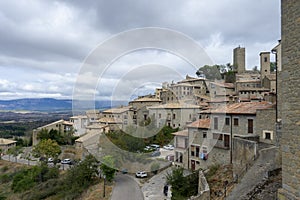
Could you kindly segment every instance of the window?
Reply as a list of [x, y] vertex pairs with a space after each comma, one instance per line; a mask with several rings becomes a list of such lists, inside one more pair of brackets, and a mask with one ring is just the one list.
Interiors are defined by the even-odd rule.
[[264, 57], [264, 62], [267, 62], [268, 60], [268, 58], [266, 57]]
[[225, 120], [225, 125], [230, 125], [230, 118], [226, 117]]
[[225, 135], [224, 133], [224, 147], [225, 147], [229, 148], [230, 146], [230, 136], [229, 135]]
[[173, 114], [173, 119], [177, 118], [176, 117], [176, 114], [174, 112]]
[[218, 118], [216, 117], [214, 117], [214, 129], [218, 129]]
[[253, 119], [248, 119], [248, 133], [253, 133]]
[[223, 139], [223, 134], [221, 134], [213, 133], [213, 139], [222, 141]]
[[200, 147], [198, 146], [196, 146], [196, 155], [194, 156], [199, 157]]
[[161, 113], [158, 114], [159, 120], [161, 117]]
[[239, 124], [239, 119], [238, 118], [234, 118], [234, 126], [238, 126]]
[[203, 132], [203, 138], [207, 138], [207, 133], [205, 132]]
[[269, 132], [265, 132], [265, 139], [271, 140], [271, 133]]
[[195, 146], [191, 145], [191, 156], [195, 156]]

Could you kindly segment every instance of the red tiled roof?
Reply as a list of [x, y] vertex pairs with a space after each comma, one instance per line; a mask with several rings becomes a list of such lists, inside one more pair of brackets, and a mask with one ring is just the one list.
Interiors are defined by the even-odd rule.
[[234, 84], [232, 83], [218, 82], [211, 82], [211, 84], [217, 85], [221, 87], [228, 88], [234, 88]]
[[188, 130], [183, 130], [181, 131], [180, 131], [172, 133], [173, 135], [178, 136], [186, 136], [187, 138], [188, 134]]
[[256, 111], [260, 109], [268, 109], [273, 107], [274, 105], [268, 102], [264, 101], [260, 102], [244, 102], [231, 104], [224, 106], [220, 106], [216, 108], [211, 110], [204, 111], [201, 113], [215, 113], [240, 114], [256, 114]]
[[207, 129], [210, 128], [210, 119], [208, 118], [206, 119], [200, 119], [188, 125], [187, 126], [187, 127], [196, 128], [203, 128]]

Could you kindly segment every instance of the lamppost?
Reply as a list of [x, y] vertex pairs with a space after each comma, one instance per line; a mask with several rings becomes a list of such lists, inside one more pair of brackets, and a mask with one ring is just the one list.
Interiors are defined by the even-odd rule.
[[105, 197], [105, 189], [106, 177], [107, 176], [103, 175], [104, 180], [103, 189], [103, 197]]

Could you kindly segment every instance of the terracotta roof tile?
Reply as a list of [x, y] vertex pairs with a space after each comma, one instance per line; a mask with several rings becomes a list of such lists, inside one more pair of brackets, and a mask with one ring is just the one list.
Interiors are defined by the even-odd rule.
[[188, 134], [188, 130], [183, 130], [181, 131], [180, 131], [172, 133], [173, 135], [178, 136], [186, 136], [187, 138]]
[[237, 114], [256, 114], [256, 111], [260, 109], [269, 109], [273, 107], [274, 105], [268, 102], [263, 101], [261, 102], [244, 102], [231, 104], [224, 106], [220, 106], [214, 109], [205, 111], [202, 111], [202, 113], [218, 113]]
[[202, 128], [209, 129], [210, 127], [210, 119], [208, 118], [206, 119], [200, 119], [192, 123], [187, 125], [187, 127], [194, 128]]

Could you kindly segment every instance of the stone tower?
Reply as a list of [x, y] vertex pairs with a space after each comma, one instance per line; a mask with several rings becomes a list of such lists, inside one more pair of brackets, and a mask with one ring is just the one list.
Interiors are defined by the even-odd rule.
[[281, 42], [282, 52], [282, 70], [279, 74], [278, 94], [280, 98], [278, 101], [278, 109], [281, 110], [282, 132], [281, 146], [282, 158], [282, 187], [278, 192], [278, 198], [281, 200], [289, 200], [300, 199], [300, 86], [300, 48], [299, 50], [300, 42], [300, 0], [281, 0], [281, 32], [282, 38]]
[[265, 76], [270, 74], [270, 52], [261, 52], [260, 55], [260, 69], [261, 75], [261, 79], [262, 81]]
[[234, 71], [235, 71], [239, 74], [245, 72], [245, 48], [241, 48], [240, 46], [236, 48], [233, 51], [233, 63]]

